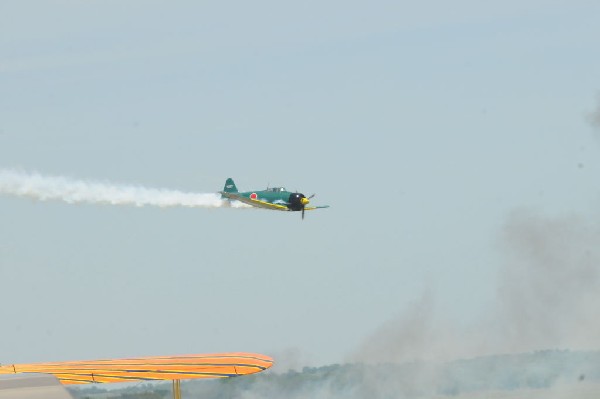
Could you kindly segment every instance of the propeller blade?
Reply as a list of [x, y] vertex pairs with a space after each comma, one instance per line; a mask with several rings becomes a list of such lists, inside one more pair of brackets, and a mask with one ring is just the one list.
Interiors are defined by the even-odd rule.
[[308, 197], [308, 199], [309, 199], [313, 198], [316, 194], [313, 193], [313, 194]]
[[302, 210], [302, 220], [304, 220], [305, 208], [303, 205]]

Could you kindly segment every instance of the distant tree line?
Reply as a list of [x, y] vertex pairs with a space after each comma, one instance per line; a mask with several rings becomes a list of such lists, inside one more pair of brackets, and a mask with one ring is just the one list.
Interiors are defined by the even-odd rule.
[[[300, 371], [290, 371], [283, 373], [266, 372], [255, 375], [207, 381], [197, 380], [182, 382], [183, 398], [230, 399], [243, 397], [303, 399], [317, 396], [348, 399], [361, 398], [416, 398], [437, 395], [455, 396], [464, 393], [507, 390], [548, 388], [558, 383], [580, 383], [584, 381], [600, 382], [600, 352], [575, 352], [563, 350], [547, 350], [524, 354], [489, 356], [443, 363], [414, 362], [401, 364], [379, 364], [375, 365], [357, 364], [332, 365], [320, 367], [306, 367]], [[171, 399], [170, 383], [156, 385], [144, 384], [119, 390], [104, 390], [97, 387], [72, 390], [76, 399]]]

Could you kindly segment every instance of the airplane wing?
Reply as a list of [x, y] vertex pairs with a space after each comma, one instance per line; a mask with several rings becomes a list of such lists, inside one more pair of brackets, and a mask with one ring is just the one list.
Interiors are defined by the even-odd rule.
[[151, 380], [174, 380], [208, 378], [223, 378], [255, 373], [263, 371], [272, 366], [273, 362], [272, 358], [263, 355], [248, 353], [222, 353], [218, 354], [207, 354], [119, 359], [112, 359], [85, 361], [76, 361], [49, 363], [19, 364], [0, 365], [0, 374], [39, 373], [54, 375], [63, 385], [94, 383], [109, 383]]
[[327, 205], [322, 205], [324, 206], [306, 206], [305, 209], [306, 211], [320, 209], [328, 208], [331, 206]]
[[253, 206], [266, 209], [285, 211], [289, 211], [288, 207], [284, 205], [276, 204], [264, 201], [256, 200], [241, 196], [233, 193], [221, 192], [223, 196], [229, 199], [236, 200], [247, 204]]

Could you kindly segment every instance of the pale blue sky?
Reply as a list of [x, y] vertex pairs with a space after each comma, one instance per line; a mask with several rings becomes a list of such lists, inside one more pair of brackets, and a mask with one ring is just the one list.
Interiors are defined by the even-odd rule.
[[376, 2], [251, 2], [215, 3], [192, 1], [7, 1], [0, 3], [0, 168], [19, 168], [44, 174], [200, 192], [219, 191], [227, 177], [233, 177], [240, 189], [262, 188], [269, 183], [316, 195], [315, 202], [332, 205], [331, 209], [310, 213], [303, 223], [298, 215], [264, 211], [137, 208], [40, 202], [0, 196], [0, 290], [2, 294], [0, 363], [240, 350], [277, 355], [294, 348], [313, 365], [343, 361], [372, 331], [430, 291], [441, 313], [464, 324], [477, 319], [496, 298], [498, 264], [504, 260], [497, 239], [511, 211], [525, 207], [550, 216], [571, 213], [598, 216], [599, 144], [584, 116], [595, 108], [600, 83], [599, 4], [594, 1], [512, 1], [490, 4], [478, 1]]

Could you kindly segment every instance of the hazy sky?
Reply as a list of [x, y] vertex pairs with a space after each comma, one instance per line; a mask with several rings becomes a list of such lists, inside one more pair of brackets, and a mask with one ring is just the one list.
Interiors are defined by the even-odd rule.
[[550, 219], [573, 215], [597, 227], [599, 206], [600, 142], [588, 115], [597, 109], [600, 86], [600, 4], [595, 1], [424, 1], [328, 2], [74, 1], [0, 1], [0, 169], [15, 169], [47, 175], [203, 193], [220, 191], [226, 178], [233, 177], [241, 190], [277, 185], [317, 196], [312, 202], [332, 205], [330, 209], [309, 213], [302, 223], [299, 214], [239, 209], [141, 208], [34, 201], [8, 195], [0, 196], [0, 363], [228, 351], [254, 351], [271, 355], [283, 363], [303, 362], [317, 365], [344, 361], [381, 327], [427, 298], [444, 318], [466, 326], [481, 320], [502, 296], [497, 293], [506, 281], [497, 271], [507, 261], [505, 231], [516, 212], [529, 212]]

